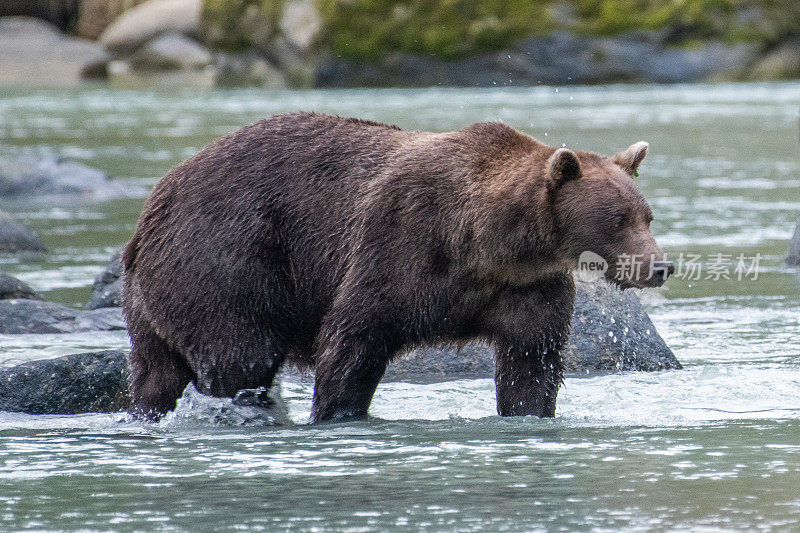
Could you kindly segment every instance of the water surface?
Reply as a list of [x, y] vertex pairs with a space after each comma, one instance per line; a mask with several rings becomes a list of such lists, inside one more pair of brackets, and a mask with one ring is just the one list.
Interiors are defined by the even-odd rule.
[[[91, 282], [112, 253], [131, 236], [146, 191], [171, 168], [219, 136], [274, 113], [304, 109], [396, 123], [405, 128], [443, 131], [485, 120], [500, 120], [553, 145], [611, 154], [641, 139], [652, 144], [638, 178], [655, 211], [654, 232], [672, 257], [700, 255], [705, 268], [715, 255], [730, 256], [729, 278], [672, 279], [664, 290], [642, 295], [657, 328], [686, 367], [685, 371], [568, 377], [561, 392], [556, 420], [495, 417], [493, 383], [485, 378], [428, 384], [388, 383], [379, 386], [369, 422], [319, 427], [307, 426], [311, 383], [284, 383], [294, 427], [283, 428], [221, 426], [201, 417], [187, 423], [139, 424], [118, 415], [40, 416], [0, 413], [0, 529], [177, 530], [217, 529], [278, 530], [488, 530], [792, 529], [800, 519], [800, 275], [781, 266], [800, 208], [800, 174], [797, 139], [798, 83], [683, 86], [632, 86], [473, 90], [267, 91], [247, 90], [192, 92], [114, 91], [89, 87], [66, 91], [0, 89], [0, 154], [53, 151], [105, 170], [124, 185], [123, 195], [108, 199], [37, 199], [26, 203], [0, 201], [0, 206], [39, 231], [51, 252], [43, 256], [0, 256], [0, 268], [29, 282], [51, 300], [81, 307], [88, 298]], [[0, 336], [0, 366], [94, 349], [128, 346], [124, 332], [89, 334]], [[735, 279], [737, 256], [759, 257], [758, 278]]]

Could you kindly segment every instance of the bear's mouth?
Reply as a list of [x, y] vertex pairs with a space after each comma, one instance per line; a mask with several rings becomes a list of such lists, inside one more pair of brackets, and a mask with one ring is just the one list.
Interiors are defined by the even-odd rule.
[[621, 289], [629, 289], [634, 288], [638, 289], [655, 288], [663, 286], [665, 280], [656, 276], [652, 276], [648, 278], [642, 278], [640, 279], [627, 277], [620, 279], [616, 276], [608, 276], [607, 280]]

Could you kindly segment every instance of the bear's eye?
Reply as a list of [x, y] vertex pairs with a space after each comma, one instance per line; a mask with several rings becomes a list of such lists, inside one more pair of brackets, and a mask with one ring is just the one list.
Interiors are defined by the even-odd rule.
[[624, 227], [627, 222], [628, 218], [627, 215], [623, 214], [617, 217], [615, 221], [615, 225], [617, 229]]

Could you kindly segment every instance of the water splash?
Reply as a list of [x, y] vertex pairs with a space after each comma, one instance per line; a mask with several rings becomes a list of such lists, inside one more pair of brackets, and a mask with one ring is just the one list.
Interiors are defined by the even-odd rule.
[[264, 388], [241, 390], [233, 399], [208, 396], [200, 393], [191, 382], [177, 403], [176, 408], [163, 418], [159, 425], [168, 427], [201, 426], [277, 426], [291, 424], [286, 407], [280, 395], [280, 385], [276, 384], [268, 391]]

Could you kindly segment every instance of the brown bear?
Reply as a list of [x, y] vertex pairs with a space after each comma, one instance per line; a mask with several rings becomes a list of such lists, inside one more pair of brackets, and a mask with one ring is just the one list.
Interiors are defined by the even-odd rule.
[[[415, 132], [375, 122], [310, 113], [292, 113], [260, 121], [212, 144], [161, 180], [146, 203], [134, 236], [124, 252], [125, 284], [124, 309], [130, 330], [133, 410], [155, 418], [171, 409], [189, 381], [205, 394], [230, 397], [243, 388], [269, 387], [283, 362], [316, 369], [312, 421], [364, 418], [388, 363], [399, 354], [419, 345], [462, 344], [478, 338], [496, 347], [496, 391], [498, 414], [552, 417], [563, 370], [560, 354], [568, 335], [574, 296], [573, 271], [583, 250], [593, 250], [610, 264], [606, 277], [624, 287], [661, 286], [672, 269], [648, 230], [653, 214], [633, 180], [648, 145], [640, 142], [611, 158], [545, 145], [501, 123], [480, 123], [448, 133]], [[645, 265], [633, 275], [619, 276], [618, 257], [641, 256]]]

